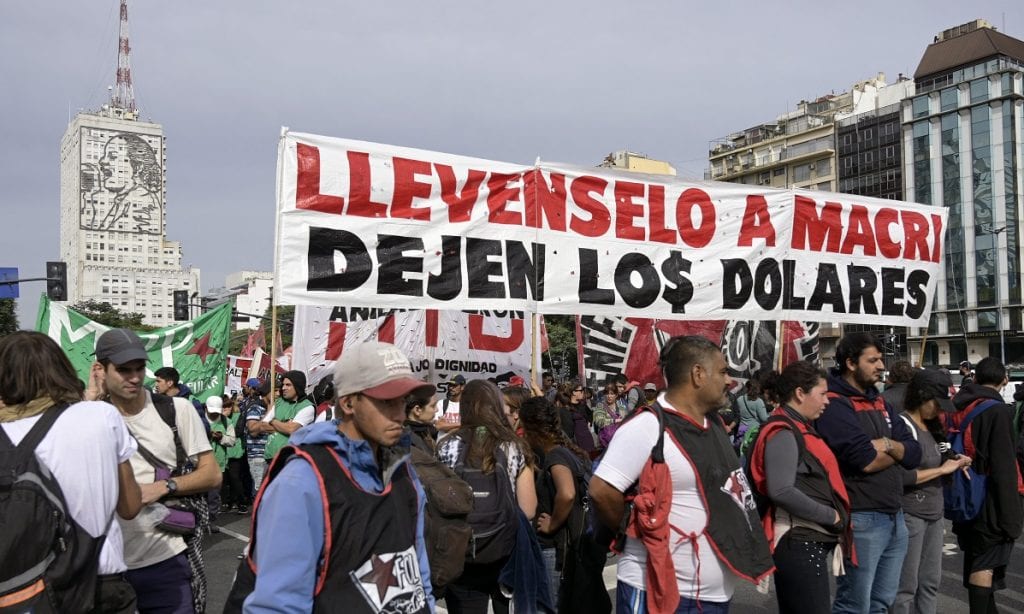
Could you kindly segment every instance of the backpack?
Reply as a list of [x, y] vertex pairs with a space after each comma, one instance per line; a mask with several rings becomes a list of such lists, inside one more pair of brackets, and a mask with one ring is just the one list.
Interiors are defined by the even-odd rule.
[[[984, 504], [987, 490], [987, 476], [976, 472], [972, 465], [949, 476], [949, 481], [943, 486], [944, 514], [946, 518], [956, 523], [969, 522], [978, 516]], [[950, 416], [948, 420], [951, 450], [955, 454], [967, 454], [968, 443], [966, 439], [970, 434], [969, 429], [973, 420], [983, 412], [999, 404], [996, 400], [989, 399], [975, 403], [956, 429]], [[969, 445], [973, 449], [973, 441]]]
[[786, 424], [788, 429], [794, 434], [798, 450], [798, 464], [803, 459], [806, 446], [803, 434], [795, 423], [788, 416], [778, 415], [769, 416], [768, 421], [748, 430], [741, 446], [742, 453], [740, 459], [742, 469], [752, 492], [757, 509], [759, 517], [764, 518], [772, 505], [767, 493], [762, 493], [756, 488], [752, 468], [753, 454], [756, 443], [764, 427], [770, 423], [780, 422]]
[[3, 520], [3, 529], [0, 533], [0, 612], [73, 613], [89, 612], [94, 608], [100, 554], [106, 535], [94, 538], [78, 525], [70, 515], [60, 486], [50, 471], [39, 462], [34, 451], [68, 405], [60, 405], [45, 411], [17, 447], [0, 427], [0, 516]]
[[425, 545], [431, 572], [431, 581], [436, 599], [440, 598], [444, 588], [462, 574], [473, 534], [468, 518], [474, 507], [474, 490], [454, 472], [426, 451], [413, 445], [410, 452], [412, 464], [426, 495], [424, 530]]
[[494, 471], [486, 473], [481, 469], [466, 465], [469, 443], [464, 441], [454, 468], [456, 475], [468, 484], [473, 492], [473, 510], [468, 516], [468, 522], [472, 530], [472, 537], [465, 561], [478, 564], [496, 562], [508, 556], [514, 548], [518, 526], [518, 505], [507, 472], [507, 463], [505, 455], [500, 449], [496, 449]]

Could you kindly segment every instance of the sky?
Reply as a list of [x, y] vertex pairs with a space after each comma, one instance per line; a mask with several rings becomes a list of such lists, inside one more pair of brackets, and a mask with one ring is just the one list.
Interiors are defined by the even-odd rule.
[[[131, 62], [136, 101], [144, 119], [162, 123], [167, 141], [167, 238], [183, 243], [184, 263], [201, 268], [203, 290], [224, 285], [225, 275], [241, 270], [272, 270], [274, 245], [276, 153], [281, 128], [524, 164], [537, 160], [595, 166], [610, 152], [626, 149], [671, 162], [682, 178], [703, 179], [709, 142], [792, 111], [800, 100], [849, 90], [852, 84], [884, 72], [891, 84], [900, 73], [912, 75], [928, 44], [942, 30], [981, 17], [1011, 36], [1024, 39], [1024, 1], [1004, 0], [967, 3], [961, 0], [828, 2], [532, 1], [509, 3], [403, 0], [387, 2], [146, 0], [129, 2]], [[0, 255], [0, 267], [19, 267], [21, 277], [43, 276], [46, 261], [59, 259], [59, 144], [71, 116], [107, 102], [117, 63], [118, 0], [20, 2], [0, 0]], [[22, 285], [18, 311], [21, 327], [33, 327], [42, 284]]]

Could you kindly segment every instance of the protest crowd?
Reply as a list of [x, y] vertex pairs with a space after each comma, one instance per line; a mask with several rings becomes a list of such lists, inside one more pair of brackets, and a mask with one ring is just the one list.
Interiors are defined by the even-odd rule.
[[[658, 362], [665, 386], [615, 376], [599, 388], [522, 373], [502, 382], [454, 375], [442, 391], [414, 376], [406, 355], [394, 345], [370, 340], [346, 349], [329, 375], [310, 388], [302, 371], [285, 371], [273, 382], [248, 378], [238, 398], [225, 395], [194, 403], [174, 368], [157, 368], [152, 390], [144, 385], [148, 357], [140, 337], [126, 329], [111, 329], [98, 337], [88, 383], [80, 380], [58, 344], [42, 333], [18, 332], [0, 339], [0, 448], [3, 467], [0, 598], [1, 612], [206, 612], [203, 542], [218, 514], [252, 514], [252, 540], [243, 552], [224, 612], [431, 612], [442, 605], [450, 612], [727, 612], [737, 583], [746, 581], [775, 594], [780, 612], [936, 612], [946, 517], [963, 554], [962, 580], [971, 614], [995, 613], [1015, 540], [1022, 530], [1021, 397], [1015, 405], [1002, 401], [1007, 369], [993, 356], [968, 365], [957, 390], [948, 371], [884, 363], [881, 344], [866, 333], [849, 333], [839, 341], [832, 371], [802, 360], [735, 385], [719, 345], [701, 336], [675, 336], [662, 345]], [[612, 555], [617, 562], [615, 597], [607, 593], [601, 573]]]

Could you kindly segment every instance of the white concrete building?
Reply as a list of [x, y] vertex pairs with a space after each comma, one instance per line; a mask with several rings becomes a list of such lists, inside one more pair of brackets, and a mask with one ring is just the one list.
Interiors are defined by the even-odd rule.
[[[226, 288], [235, 292], [236, 312], [263, 315], [270, 306], [271, 302], [273, 285], [273, 272], [240, 271], [227, 275], [225, 282]], [[262, 321], [256, 317], [251, 317], [246, 321], [240, 321], [236, 323], [236, 329], [257, 329]]]
[[173, 323], [173, 291], [186, 289], [191, 297], [200, 289], [200, 270], [183, 264], [181, 243], [166, 239], [166, 153], [162, 125], [138, 120], [137, 113], [106, 104], [98, 112], [79, 112], [67, 127], [61, 142], [61, 259], [68, 264], [68, 298], [71, 303], [88, 300], [106, 302], [123, 311], [143, 313], [147, 324], [161, 326]]

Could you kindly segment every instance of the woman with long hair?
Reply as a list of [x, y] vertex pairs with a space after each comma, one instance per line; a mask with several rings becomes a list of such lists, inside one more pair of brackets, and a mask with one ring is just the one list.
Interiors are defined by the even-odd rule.
[[[52, 611], [129, 613], [137, 611], [136, 594], [124, 576], [126, 569], [121, 524], [113, 519], [115, 513], [126, 520], [136, 517], [142, 507], [141, 491], [130, 466], [137, 447], [117, 409], [103, 400], [83, 401], [83, 385], [64, 351], [54, 340], [39, 332], [19, 331], [0, 338], [0, 437], [10, 446], [35, 441], [34, 457], [59, 485], [66, 514], [78, 525], [68, 549], [58, 552], [49, 547], [34, 548], [30, 538], [18, 541], [19, 519], [5, 516], [3, 545], [20, 544], [17, 553], [4, 550], [5, 564], [21, 557], [34, 563], [51, 553], [58, 557], [46, 573], [46, 590], [42, 592], [21, 591], [8, 597], [12, 611]], [[53, 591], [51, 573], [65, 585]], [[102, 373], [93, 368], [90, 377], [97, 382]]]
[[904, 490], [902, 505], [908, 532], [908, 549], [902, 568], [897, 596], [891, 613], [936, 612], [942, 560], [944, 523], [943, 518], [944, 501], [941, 478], [969, 465], [972, 461], [969, 457], [955, 454], [942, 446], [946, 441], [943, 426], [939, 417], [940, 411], [956, 411], [949, 393], [953, 381], [946, 371], [925, 369], [915, 372], [905, 390], [903, 402], [904, 411], [900, 415], [920, 445], [922, 452], [921, 461], [917, 469], [904, 471]]
[[563, 403], [559, 408], [559, 415], [562, 429], [571, 441], [589, 454], [595, 448], [591, 425], [593, 418], [592, 412], [585, 402], [585, 388], [580, 384], [568, 382], [561, 385], [556, 397]]
[[831, 612], [831, 601], [828, 562], [839, 543], [847, 553], [852, 542], [849, 498], [835, 456], [813, 427], [813, 423], [823, 412], [828, 402], [825, 371], [806, 361], [790, 363], [781, 373], [774, 373], [765, 377], [764, 386], [780, 403], [761, 427], [751, 455], [750, 467], [754, 490], [767, 499], [767, 509], [761, 514], [767, 537], [773, 549], [777, 601], [781, 613], [796, 612], [810, 614]]
[[525, 401], [533, 396], [530, 390], [523, 386], [508, 386], [503, 389], [502, 393], [505, 403], [505, 413], [510, 425], [516, 434], [521, 437], [523, 435], [523, 431], [519, 416], [520, 409]]
[[[532, 454], [526, 442], [516, 436], [505, 413], [503, 397], [496, 385], [485, 380], [471, 380], [465, 385], [460, 400], [460, 427], [440, 441], [436, 456], [444, 464], [457, 471], [463, 465], [479, 471], [486, 475], [494, 473], [499, 469], [508, 479], [518, 507], [527, 518], [532, 519], [536, 513], [537, 501], [532, 464]], [[478, 563], [467, 561], [463, 574], [450, 585], [445, 599], [449, 611], [455, 613], [484, 614], [489, 602], [497, 614], [507, 613], [509, 601], [502, 593], [498, 585], [498, 576], [511, 554], [511, 550], [496, 562]]]
[[[570, 539], [574, 538], [573, 529], [582, 529], [582, 509], [573, 509], [577, 499], [576, 483], [582, 483], [585, 472], [590, 466], [589, 454], [570, 440], [564, 432], [558, 410], [542, 397], [534, 397], [525, 402], [520, 411], [520, 418], [523, 425], [525, 438], [537, 459], [537, 481], [538, 513], [535, 524], [548, 576], [552, 603], [558, 603], [561, 571]], [[575, 517], [569, 518], [574, 511]]]

